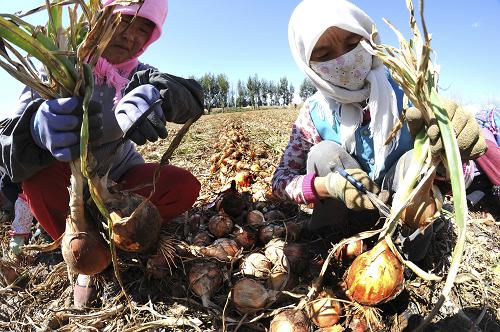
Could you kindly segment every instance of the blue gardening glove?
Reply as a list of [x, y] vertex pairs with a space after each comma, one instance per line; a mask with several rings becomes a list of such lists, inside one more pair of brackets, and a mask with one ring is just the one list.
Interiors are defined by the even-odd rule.
[[21, 252], [21, 248], [25, 243], [25, 239], [27, 238], [23, 235], [13, 235], [10, 240], [9, 244], [9, 248], [11, 253], [16, 256], [20, 254]]
[[138, 145], [144, 144], [148, 141], [154, 142], [160, 138], [167, 138], [166, 120], [160, 102], [153, 106], [152, 105], [160, 99], [160, 93], [156, 87], [150, 84], [140, 85], [133, 89], [124, 96], [117, 105], [115, 109], [115, 114], [117, 121], [123, 132], [125, 137], [129, 138]]
[[[80, 149], [79, 145], [80, 139], [80, 132], [83, 114], [81, 103], [81, 99], [77, 97], [72, 97], [68, 98], [62, 98], [44, 101], [39, 107], [32, 119], [31, 128], [31, 133], [37, 145], [44, 149], [48, 150], [58, 161], [68, 162], [75, 159], [79, 156]], [[89, 143], [101, 138], [103, 134], [101, 106], [97, 102], [91, 101], [89, 105]]]

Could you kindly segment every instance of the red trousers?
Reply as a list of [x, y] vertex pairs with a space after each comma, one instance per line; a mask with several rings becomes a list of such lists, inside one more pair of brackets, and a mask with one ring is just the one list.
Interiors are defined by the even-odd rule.
[[490, 140], [486, 139], [486, 142], [488, 146], [488, 149], [485, 154], [475, 160], [475, 161], [481, 168], [488, 178], [492, 184], [496, 186], [500, 185], [500, 148], [495, 141]]
[[[68, 188], [70, 184], [70, 169], [68, 163], [56, 162], [22, 183], [22, 188], [31, 209], [35, 217], [49, 235], [54, 239], [59, 238], [65, 230], [65, 219], [69, 212], [69, 199]], [[151, 199], [152, 203], [157, 207], [165, 223], [188, 210], [193, 204], [197, 198], [201, 187], [199, 182], [189, 171], [170, 165], [164, 165], [161, 170], [156, 190]], [[122, 177], [119, 181], [125, 189], [137, 187], [142, 184], [151, 182], [155, 170], [158, 164], [147, 163], [132, 167]], [[145, 187], [134, 192], [147, 198], [153, 187]]]

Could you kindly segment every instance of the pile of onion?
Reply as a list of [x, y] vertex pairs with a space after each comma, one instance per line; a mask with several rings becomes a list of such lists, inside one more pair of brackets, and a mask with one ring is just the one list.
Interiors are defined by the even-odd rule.
[[386, 240], [382, 240], [373, 248], [357, 257], [346, 272], [344, 276], [344, 280], [347, 288], [346, 293], [349, 298], [363, 305], [376, 305], [390, 300], [399, 294], [402, 289], [404, 280], [403, 276], [404, 268], [399, 260], [392, 252], [385, 241]]

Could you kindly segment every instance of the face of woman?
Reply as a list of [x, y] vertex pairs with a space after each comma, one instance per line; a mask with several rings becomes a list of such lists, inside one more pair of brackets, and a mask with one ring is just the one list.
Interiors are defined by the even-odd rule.
[[120, 64], [134, 57], [144, 46], [149, 40], [152, 33], [155, 28], [155, 24], [146, 18], [136, 16], [122, 15], [121, 20], [116, 31], [103, 53], [103, 57], [113, 64]]
[[330, 27], [320, 37], [312, 51], [310, 61], [323, 62], [337, 58], [346, 53], [352, 50], [356, 47], [363, 37], [355, 33], [336, 27]]

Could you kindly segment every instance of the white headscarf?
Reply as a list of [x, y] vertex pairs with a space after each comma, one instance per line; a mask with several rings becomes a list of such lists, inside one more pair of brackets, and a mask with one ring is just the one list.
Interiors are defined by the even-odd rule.
[[[387, 78], [386, 70], [379, 58], [374, 57], [371, 71], [367, 77], [368, 84], [356, 91], [351, 91], [334, 85], [324, 80], [310, 68], [309, 63], [313, 48], [323, 33], [329, 28], [333, 26], [355, 33], [369, 41], [374, 23], [369, 16], [353, 4], [345, 0], [303, 0], [295, 9], [290, 19], [288, 34], [289, 42], [292, 54], [297, 64], [311, 80], [326, 99], [330, 98], [342, 104], [340, 133], [343, 147], [352, 154], [355, 148], [354, 132], [362, 122], [363, 112], [359, 103], [367, 99], [371, 118], [370, 129], [374, 144], [375, 166], [375, 178], [378, 176], [388, 154], [395, 145], [386, 146], [385, 141], [399, 116], [395, 94]], [[380, 41], [378, 36], [374, 40], [377, 45]]]

